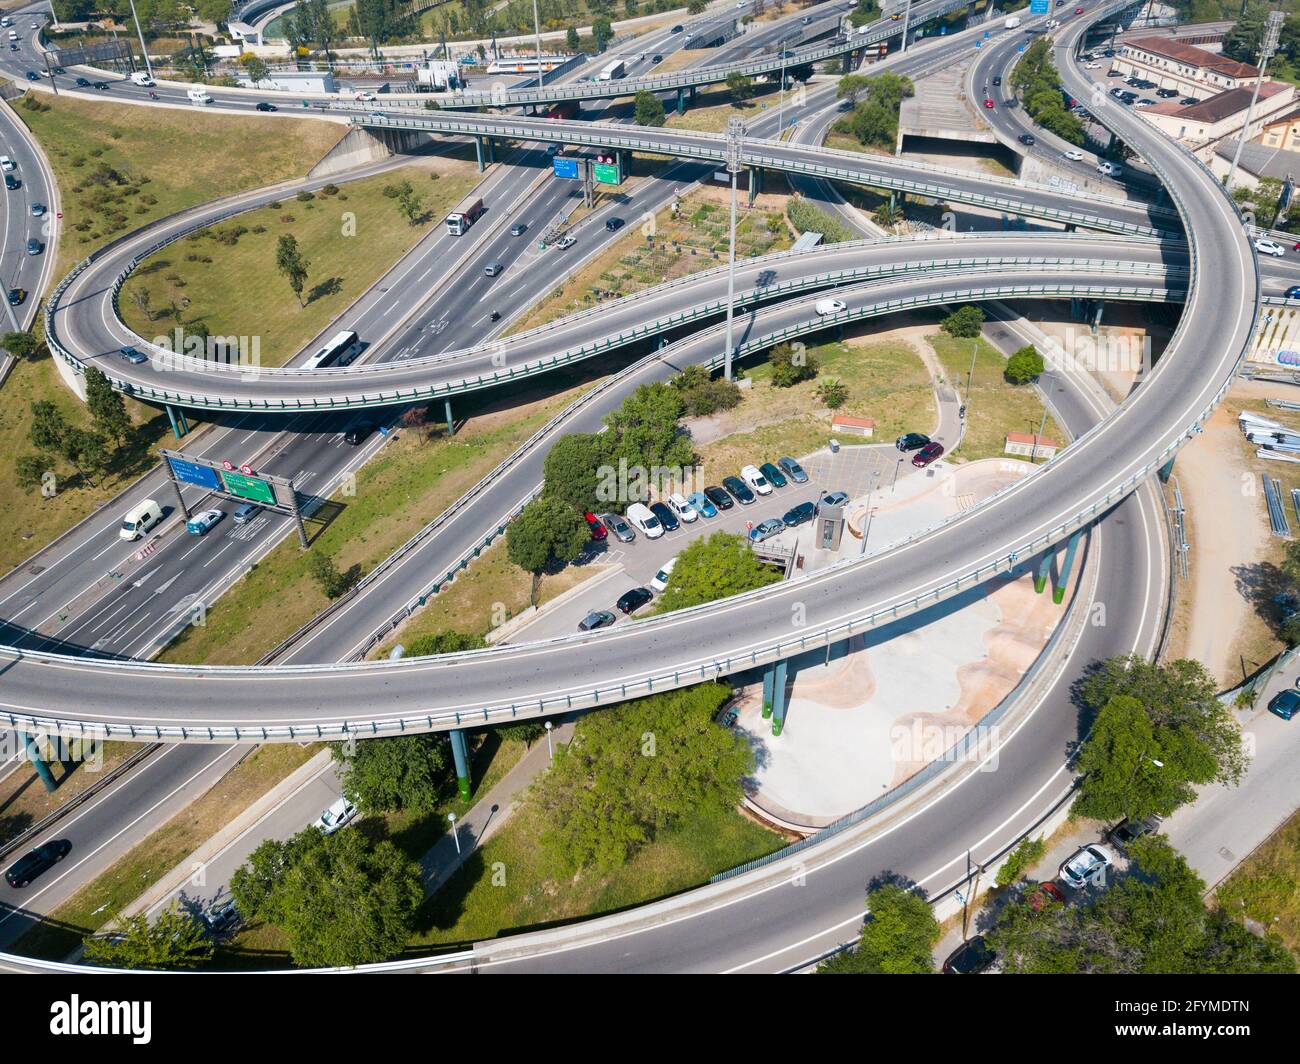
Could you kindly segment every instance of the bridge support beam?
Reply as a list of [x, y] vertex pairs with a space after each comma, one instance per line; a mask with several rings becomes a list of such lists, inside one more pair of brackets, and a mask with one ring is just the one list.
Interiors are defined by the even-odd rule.
[[1174, 466], [1175, 458], [1171, 457], [1157, 472], [1158, 477], [1162, 483], [1167, 483], [1172, 475]]
[[460, 729], [454, 729], [449, 732], [452, 749], [459, 796], [464, 801], [468, 801], [471, 796], [471, 781], [467, 746], [464, 731]]
[[1090, 326], [1092, 335], [1096, 335], [1099, 326], [1102, 320], [1104, 309], [1104, 300], [1096, 300], [1096, 308]]
[[444, 400], [444, 414], [447, 427], [448, 436], [454, 436], [454, 421], [449, 397]]
[[33, 736], [29, 733], [23, 732], [23, 737], [27, 755], [47, 792], [55, 792], [56, 784], [48, 766]]
[[752, 207], [761, 189], [761, 169], [757, 167], [750, 167], [748, 170], [748, 205]]
[[480, 136], [475, 139], [477, 167], [479, 172], [483, 172], [487, 166], [495, 162], [494, 153], [494, 143], [493, 138], [486, 136]]
[[774, 683], [774, 669], [771, 665], [764, 668], [763, 676], [762, 719], [770, 719], [772, 714]]
[[174, 408], [170, 405], [166, 405], [166, 409], [173, 433], [177, 439], [180, 439], [189, 432], [184, 411], [178, 408]]
[[1058, 604], [1062, 603], [1083, 530], [1076, 530], [1069, 538], [1064, 558], [1062, 562], [1053, 592], [1053, 603]]
[[1042, 594], [1045, 590], [1054, 556], [1052, 551], [1048, 550], [1044, 555], [1035, 575], [1034, 582], [1034, 589], [1036, 594]]
[[684, 114], [686, 109], [685, 94], [685, 88], [678, 88], [677, 91], [676, 106], [676, 110], [679, 115]]
[[786, 714], [786, 694], [788, 662], [783, 658], [772, 666], [774, 677], [773, 684], [772, 733], [774, 737], [779, 736], [783, 730]]

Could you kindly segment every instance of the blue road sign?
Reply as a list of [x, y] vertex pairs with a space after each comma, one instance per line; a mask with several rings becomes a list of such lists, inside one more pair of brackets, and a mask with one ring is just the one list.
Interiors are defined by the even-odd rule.
[[567, 179], [579, 179], [578, 161], [575, 159], [560, 157], [553, 158], [553, 172], [555, 177]]
[[180, 481], [197, 485], [213, 490], [223, 490], [222, 485], [214, 469], [181, 459], [169, 457], [168, 461], [175, 476]]
[[1030, 15], [1037, 15], [1046, 14], [1049, 10], [1049, 0], [1031, 0], [1030, 7]]

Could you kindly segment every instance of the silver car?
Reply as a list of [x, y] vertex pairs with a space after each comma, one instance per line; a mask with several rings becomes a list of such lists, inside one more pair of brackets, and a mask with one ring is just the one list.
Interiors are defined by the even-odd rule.
[[621, 542], [627, 543], [635, 540], [636, 536], [630, 524], [620, 515], [612, 513], [599, 515], [601, 520], [609, 531]]

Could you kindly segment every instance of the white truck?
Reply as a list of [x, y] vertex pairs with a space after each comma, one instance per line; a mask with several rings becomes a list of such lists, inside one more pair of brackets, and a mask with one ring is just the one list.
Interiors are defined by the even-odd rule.
[[1019, 16], [1013, 16], [1006, 19], [1004, 25], [1008, 29], [1013, 29], [1019, 27], [1022, 21]]
[[213, 102], [213, 98], [205, 89], [199, 88], [192, 88], [187, 91], [187, 96], [191, 103], [198, 104], [208, 104]]

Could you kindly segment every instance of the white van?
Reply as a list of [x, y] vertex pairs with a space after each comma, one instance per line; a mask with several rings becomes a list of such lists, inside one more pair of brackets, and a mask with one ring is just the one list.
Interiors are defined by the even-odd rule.
[[0, 27], [9, 27], [13, 25], [13, 19], [7, 15], [0, 18]]
[[5, 155], [0, 155], [0, 171], [7, 172], [13, 172], [16, 168], [15, 164], [9, 156]]
[[195, 104], [208, 104], [214, 101], [205, 89], [199, 88], [195, 88], [187, 90], [187, 96], [190, 101]]
[[674, 492], [668, 497], [667, 504], [683, 523], [690, 523], [696, 521], [699, 516], [698, 512], [685, 498], [680, 492]]
[[758, 468], [752, 465], [747, 465], [741, 469], [741, 477], [750, 488], [760, 495], [770, 495], [773, 489], [771, 485]]
[[142, 87], [151, 88], [157, 85], [155, 81], [146, 71], [135, 71], [130, 74], [129, 79], [132, 83]]
[[658, 593], [662, 593], [666, 590], [670, 576], [675, 566], [677, 559], [675, 555], [672, 559], [665, 563], [650, 582], [650, 587]]
[[131, 509], [126, 515], [119, 531], [119, 537], [125, 541], [133, 541], [138, 539], [157, 524], [161, 520], [162, 512], [161, 508], [157, 502], [151, 499], [146, 499]]
[[663, 535], [664, 530], [659, 520], [647, 506], [641, 503], [633, 503], [627, 510], [625, 516], [628, 521], [648, 538], [657, 538]]
[[19, 36], [16, 30], [11, 29], [9, 32], [8, 37], [11, 42], [16, 42], [19, 40]]

